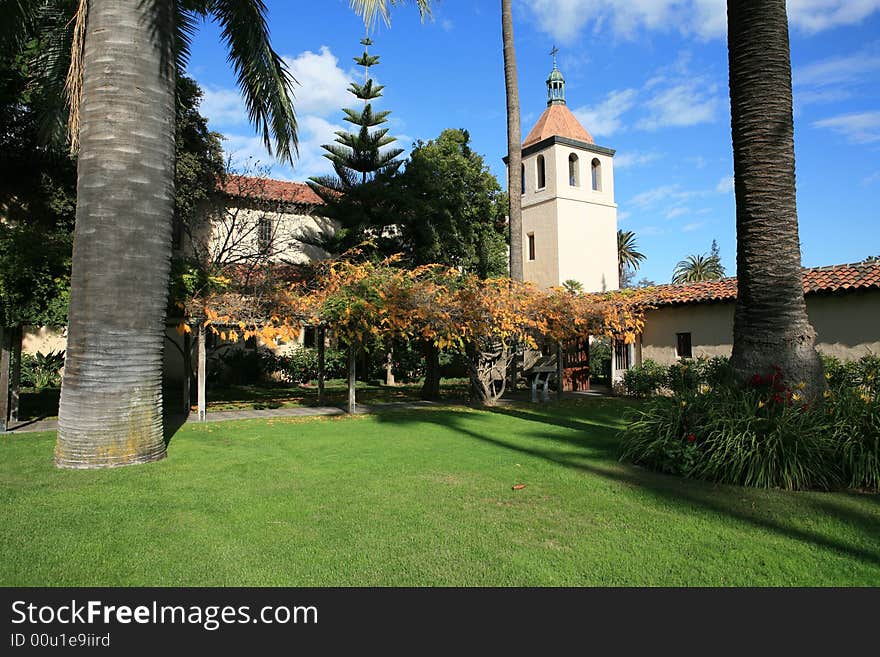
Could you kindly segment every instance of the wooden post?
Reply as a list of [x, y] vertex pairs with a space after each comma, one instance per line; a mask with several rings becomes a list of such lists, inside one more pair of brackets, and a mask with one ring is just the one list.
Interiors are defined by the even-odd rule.
[[192, 342], [192, 338], [191, 333], [185, 332], [183, 336], [183, 369], [184, 373], [183, 382], [182, 400], [183, 404], [182, 409], [185, 417], [189, 415], [190, 409], [190, 398], [191, 388], [192, 366], [191, 360]]
[[324, 402], [325, 372], [326, 366], [325, 360], [326, 340], [326, 328], [322, 326], [317, 329], [318, 353], [318, 404], [323, 406]]
[[11, 386], [10, 419], [13, 422], [18, 423], [19, 419], [20, 401], [21, 373], [22, 348], [23, 334], [23, 327], [20, 325], [14, 329], [12, 337], [13, 342], [12, 347], [12, 363]]
[[197, 382], [198, 394], [198, 420], [202, 422], [206, 421], [206, 332], [205, 327], [200, 324], [198, 331], [198, 378]]
[[557, 388], [557, 400], [560, 401], [563, 399], [564, 387], [564, 356], [565, 352], [563, 342], [557, 340], [556, 347], [557, 361], [556, 366]]
[[4, 433], [8, 430], [9, 412], [9, 401], [10, 365], [12, 329], [7, 327], [0, 327], [0, 433]]
[[354, 414], [356, 410], [356, 394], [355, 390], [356, 384], [356, 357], [357, 351], [355, 345], [350, 346], [349, 360], [348, 383], [348, 414]]

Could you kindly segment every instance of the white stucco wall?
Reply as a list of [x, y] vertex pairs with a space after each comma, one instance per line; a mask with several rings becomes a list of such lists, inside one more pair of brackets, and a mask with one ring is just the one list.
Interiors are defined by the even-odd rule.
[[22, 353], [32, 355], [38, 352], [45, 354], [53, 351], [57, 353], [66, 349], [67, 335], [66, 327], [51, 327], [43, 326], [39, 327], [25, 326], [22, 332]]
[[[730, 303], [696, 304], [666, 307], [650, 311], [646, 316], [645, 328], [641, 337], [641, 359], [650, 359], [665, 365], [676, 362], [676, 333], [691, 332], [693, 357], [730, 356], [732, 349], [732, 336], [734, 304]], [[807, 310], [811, 323], [817, 332], [817, 350], [844, 360], [854, 360], [868, 353], [880, 354], [880, 290], [864, 290], [824, 295], [812, 294], [806, 297]]]

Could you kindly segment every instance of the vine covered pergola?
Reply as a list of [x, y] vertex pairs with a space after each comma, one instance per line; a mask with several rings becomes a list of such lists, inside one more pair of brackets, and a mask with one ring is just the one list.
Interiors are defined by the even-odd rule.
[[357, 351], [373, 339], [424, 339], [442, 350], [454, 350], [466, 356], [474, 400], [490, 405], [503, 396], [507, 369], [516, 343], [536, 349], [542, 340], [557, 344], [589, 335], [607, 336], [631, 344], [643, 327], [645, 311], [656, 294], [643, 290], [627, 290], [596, 294], [575, 294], [563, 288], [539, 289], [534, 284], [503, 278], [482, 279], [442, 265], [427, 265], [411, 269], [402, 268], [396, 255], [381, 261], [367, 260], [355, 249], [338, 259], [318, 263], [310, 279], [280, 286], [270, 295], [263, 295], [258, 302], [241, 295], [217, 294], [204, 300], [204, 320], [198, 330], [212, 330], [225, 339], [256, 338], [270, 347], [297, 339], [303, 325], [331, 331], [349, 353], [349, 412], [355, 412], [355, 367]]

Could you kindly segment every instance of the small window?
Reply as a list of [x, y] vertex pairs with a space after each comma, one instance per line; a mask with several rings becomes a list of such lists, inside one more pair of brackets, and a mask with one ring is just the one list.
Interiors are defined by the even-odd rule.
[[521, 166], [521, 193], [524, 194], [526, 193], [526, 181], [525, 168], [524, 164], [522, 165]]
[[630, 369], [631, 363], [631, 350], [629, 345], [622, 341], [615, 341], [615, 370], [626, 370]]
[[592, 180], [592, 189], [595, 191], [602, 191], [601, 168], [601, 162], [597, 159], [593, 159], [591, 164]]
[[678, 358], [687, 359], [692, 358], [692, 348], [691, 333], [676, 333], [676, 349]]
[[317, 343], [316, 336], [316, 328], [309, 326], [310, 327], [305, 327], [303, 337], [303, 346], [306, 348], [312, 348], [316, 347]]
[[576, 154], [572, 153], [569, 157], [569, 184], [573, 187], [580, 187], [579, 176], [579, 160]]
[[535, 237], [533, 233], [529, 233], [527, 237], [528, 237], [528, 260], [533, 261], [536, 259], [535, 244]]
[[258, 243], [261, 251], [265, 251], [271, 247], [273, 238], [273, 227], [271, 218], [267, 217], [260, 217], [258, 224]]
[[537, 158], [537, 189], [543, 189], [546, 185], [546, 177], [545, 160], [543, 155], [539, 155]]

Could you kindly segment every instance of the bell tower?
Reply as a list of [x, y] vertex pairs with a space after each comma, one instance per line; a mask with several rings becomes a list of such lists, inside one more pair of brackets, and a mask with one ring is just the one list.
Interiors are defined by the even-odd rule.
[[546, 82], [548, 98], [546, 109], [522, 144], [522, 234], [524, 279], [545, 288], [562, 285], [567, 279], [580, 282], [585, 292], [601, 292], [619, 288], [617, 248], [617, 206], [614, 200], [613, 149], [597, 145], [566, 105], [564, 77], [558, 67], [555, 47], [552, 52], [553, 68]]

